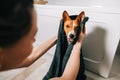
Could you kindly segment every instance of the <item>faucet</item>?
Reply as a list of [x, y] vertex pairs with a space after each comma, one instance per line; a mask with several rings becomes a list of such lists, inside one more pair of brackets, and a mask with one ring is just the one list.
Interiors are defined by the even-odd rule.
[[34, 4], [44, 4], [48, 3], [48, 1], [42, 0], [34, 0]]

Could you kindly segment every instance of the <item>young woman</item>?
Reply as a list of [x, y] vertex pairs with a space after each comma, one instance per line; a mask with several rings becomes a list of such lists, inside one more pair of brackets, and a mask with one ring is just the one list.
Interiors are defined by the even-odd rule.
[[[55, 44], [57, 40], [57, 35], [53, 36], [53, 37], [37, 47], [33, 48], [33, 42], [35, 42], [35, 35], [37, 32], [36, 17], [37, 19], [36, 13], [33, 6], [33, 0], [1, 0], [0, 5], [0, 11], [1, 9], [0, 16], [0, 71], [12, 69], [29, 66], [30, 65], [39, 58]], [[85, 35], [85, 29], [80, 33], [80, 37], [81, 37], [74, 46], [64, 72], [62, 76], [58, 78], [54, 78], [50, 80], [52, 80], [56, 79], [65, 80], [75, 80], [80, 66], [79, 67], [80, 55], [80, 50], [82, 43], [82, 41]]]

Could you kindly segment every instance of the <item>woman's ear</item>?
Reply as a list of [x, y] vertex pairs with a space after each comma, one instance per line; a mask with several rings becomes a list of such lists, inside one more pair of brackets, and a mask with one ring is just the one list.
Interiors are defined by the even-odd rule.
[[1, 58], [3, 49], [0, 47], [0, 60]]
[[2, 48], [0, 46], [0, 56], [2, 52]]
[[2, 59], [1, 61], [2, 57], [2, 48], [0, 46], [0, 71], [2, 68]]

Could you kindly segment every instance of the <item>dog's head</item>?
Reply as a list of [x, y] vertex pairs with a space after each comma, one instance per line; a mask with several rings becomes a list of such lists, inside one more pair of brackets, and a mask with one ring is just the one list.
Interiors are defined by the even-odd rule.
[[64, 10], [63, 15], [64, 29], [67, 39], [68, 43], [69, 43], [73, 42], [76, 37], [77, 31], [80, 24], [80, 22], [82, 22], [85, 17], [85, 14], [83, 10], [81, 13], [75, 18], [77, 19], [72, 20], [68, 14], [66, 10], [65, 12]]

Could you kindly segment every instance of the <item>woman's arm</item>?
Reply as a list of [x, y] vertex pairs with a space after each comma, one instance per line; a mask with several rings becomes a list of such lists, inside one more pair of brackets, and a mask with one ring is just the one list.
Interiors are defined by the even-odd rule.
[[70, 56], [70, 58], [69, 58], [64, 71], [63, 75], [60, 77], [50, 79], [52, 80], [76, 80], [77, 75], [79, 70], [80, 64], [80, 52], [81, 44], [77, 43], [74, 45], [74, 46]]
[[77, 75], [79, 70], [80, 64], [80, 54], [81, 44], [77, 43], [74, 45], [74, 46], [69, 59], [67, 63], [63, 74], [61, 78], [63, 80], [76, 80]]
[[20, 67], [29, 66], [30, 65], [40, 57], [44, 54], [52, 47], [56, 44], [57, 39], [57, 35], [54, 36], [48, 40], [38, 46], [34, 48], [33, 49], [32, 53], [21, 63]]
[[80, 51], [82, 43], [83, 40], [86, 34], [86, 30], [84, 26], [82, 33], [81, 31], [80, 36], [80, 38], [79, 39], [74, 46], [69, 59], [68, 60], [67, 64], [66, 65], [63, 75], [60, 77], [50, 79], [52, 80], [76, 80], [77, 75], [80, 67]]

